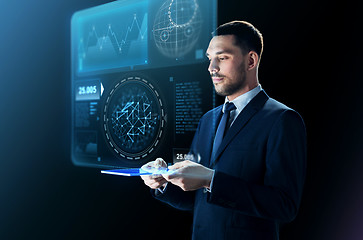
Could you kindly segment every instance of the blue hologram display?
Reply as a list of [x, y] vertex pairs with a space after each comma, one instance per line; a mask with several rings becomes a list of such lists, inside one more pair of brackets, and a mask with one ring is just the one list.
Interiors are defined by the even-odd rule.
[[72, 17], [72, 62], [77, 74], [81, 76], [96, 73], [124, 72], [128, 71], [200, 63], [207, 61], [204, 54], [216, 25], [216, 0], [125, 0], [110, 3], [76, 12]]
[[147, 32], [148, 26], [148, 1], [136, 1], [132, 4], [126, 4], [118, 2], [111, 4], [105, 5], [96, 12], [96, 9], [84, 10], [74, 15], [72, 21], [72, 26], [76, 32], [76, 36], [72, 39], [77, 50], [77, 69], [79, 73], [101, 70], [147, 64], [148, 36]]
[[169, 161], [185, 159], [200, 117], [213, 107], [213, 88], [207, 68], [208, 64], [205, 52], [216, 26], [217, 0], [121, 0], [79, 11], [73, 14], [71, 21], [72, 140], [71, 149], [72, 160], [75, 165], [108, 168], [139, 167], [156, 157], [161, 157]]

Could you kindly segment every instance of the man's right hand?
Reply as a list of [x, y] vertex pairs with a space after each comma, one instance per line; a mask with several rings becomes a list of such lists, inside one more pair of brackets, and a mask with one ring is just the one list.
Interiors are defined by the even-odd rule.
[[[167, 180], [161, 175], [141, 175], [142, 180], [144, 181], [145, 185], [149, 186], [152, 189], [157, 189], [163, 186], [167, 183]], [[142, 168], [166, 168], [167, 166], [166, 162], [161, 158], [158, 158], [154, 161], [152, 161], [142, 166]]]

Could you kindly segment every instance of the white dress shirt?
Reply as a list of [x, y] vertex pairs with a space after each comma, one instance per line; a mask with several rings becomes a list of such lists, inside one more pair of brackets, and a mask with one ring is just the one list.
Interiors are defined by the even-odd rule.
[[230, 113], [229, 122], [229, 126], [231, 126], [236, 119], [240, 113], [247, 105], [262, 89], [261, 85], [259, 84], [258, 86], [247, 92], [239, 96], [232, 101], [229, 101], [227, 96], [225, 99], [225, 102], [223, 106], [222, 111], [224, 113], [225, 106], [227, 102], [233, 102], [236, 107], [236, 109], [231, 111]]

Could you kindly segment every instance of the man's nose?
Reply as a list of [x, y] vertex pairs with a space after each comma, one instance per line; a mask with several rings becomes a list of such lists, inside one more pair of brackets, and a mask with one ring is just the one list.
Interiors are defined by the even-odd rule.
[[217, 61], [212, 59], [210, 62], [208, 69], [209, 72], [211, 73], [215, 73], [219, 71], [219, 69], [220, 71], [219, 66]]

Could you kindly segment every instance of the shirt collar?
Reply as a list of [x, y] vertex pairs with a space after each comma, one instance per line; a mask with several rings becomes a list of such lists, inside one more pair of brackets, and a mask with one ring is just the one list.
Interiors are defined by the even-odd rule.
[[222, 112], [224, 112], [226, 102], [233, 102], [236, 107], [236, 109], [237, 113], [241, 112], [246, 105], [262, 90], [262, 88], [260, 84], [258, 86], [247, 92], [239, 96], [232, 101], [229, 101], [227, 97], [225, 98], [225, 102], [223, 106]]

